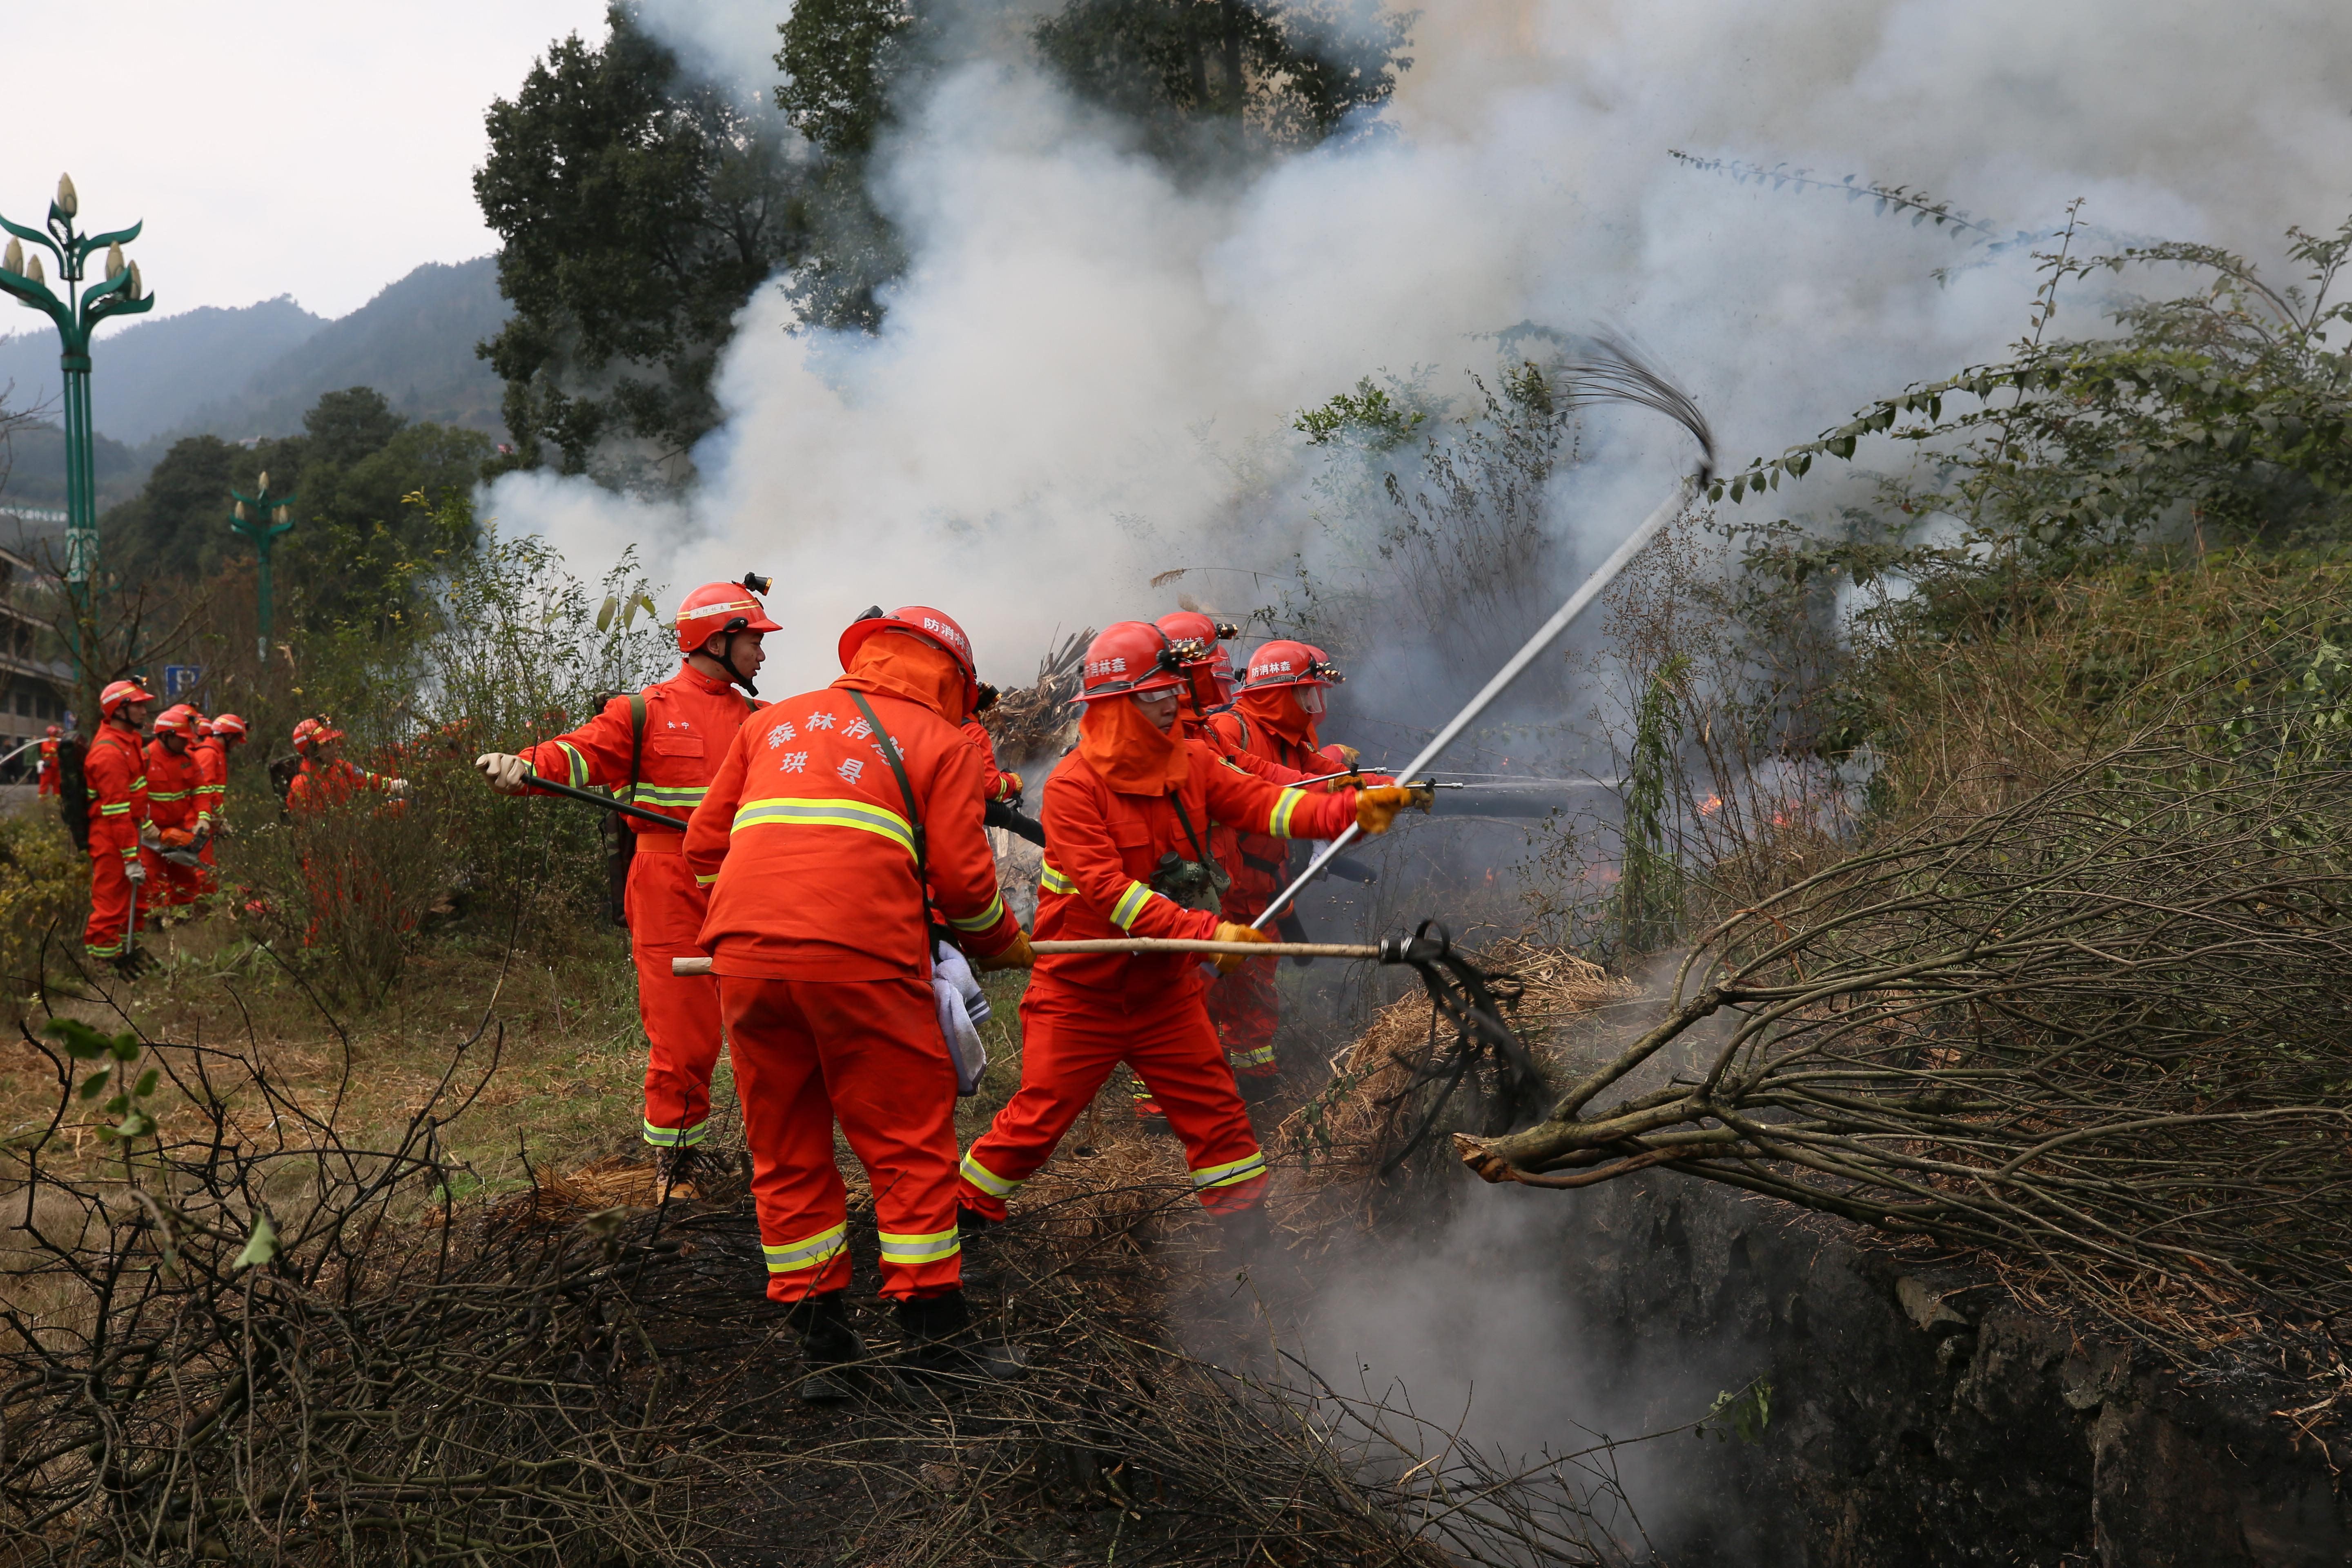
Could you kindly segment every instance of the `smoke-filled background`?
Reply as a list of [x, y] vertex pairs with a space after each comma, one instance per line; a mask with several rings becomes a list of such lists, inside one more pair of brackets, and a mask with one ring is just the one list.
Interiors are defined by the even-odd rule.
[[[673, 586], [756, 567], [778, 578], [771, 688], [821, 682], [841, 623], [870, 601], [937, 603], [964, 619], [992, 677], [1023, 681], [1051, 631], [1174, 607], [1147, 579], [1178, 566], [1244, 569], [1263, 577], [1191, 575], [1183, 587], [1221, 608], [1269, 604], [1299, 564], [1328, 571], [1377, 490], [1317, 482], [1337, 459], [1290, 429], [1295, 412], [1387, 372], [1458, 406], [1503, 356], [1492, 335], [1519, 324], [1624, 331], [1698, 398], [1735, 463], [1810, 436], [1870, 395], [1993, 353], [2025, 329], [2032, 247], [1992, 249], [1834, 195], [1740, 184], [1671, 159], [1669, 149], [1907, 185], [1955, 202], [2003, 233], [2052, 231], [2075, 197], [2101, 238], [2189, 237], [2273, 256], [2286, 225], [2334, 226], [2352, 158], [2351, 26], [2322, 5], [1650, 4], [1440, 0], [1420, 11], [1394, 100], [1323, 145], [1225, 179], [1181, 178], [1040, 68], [1018, 16], [961, 26], [940, 68], [918, 76], [870, 166], [874, 195], [909, 252], [876, 334], [803, 327], [782, 287], [761, 289], [743, 313], [717, 381], [726, 423], [694, 450], [695, 480], [679, 498], [641, 500], [536, 472], [501, 479], [484, 509], [506, 528], [543, 531], [588, 568], [635, 542]], [[1599, 418], [1549, 496], [1545, 522], [1591, 560], [1643, 514], [1690, 456], [1686, 438], [1652, 416]], [[691, 66], [771, 114], [777, 5], [649, 4], [643, 17]]]

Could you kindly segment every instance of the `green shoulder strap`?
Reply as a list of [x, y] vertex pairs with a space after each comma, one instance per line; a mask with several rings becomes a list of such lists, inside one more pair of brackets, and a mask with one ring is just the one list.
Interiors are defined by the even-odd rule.
[[873, 728], [880, 742], [880, 750], [887, 762], [902, 795], [912, 837], [919, 881], [924, 888], [928, 910], [927, 841], [924, 825], [919, 812], [908, 777], [904, 769], [898, 746], [871, 708], [863, 693], [851, 689], [848, 693], [863, 716]]
[[628, 783], [627, 803], [637, 804], [639, 781], [644, 737], [647, 721], [647, 708], [644, 694], [642, 690], [630, 694], [632, 749]]

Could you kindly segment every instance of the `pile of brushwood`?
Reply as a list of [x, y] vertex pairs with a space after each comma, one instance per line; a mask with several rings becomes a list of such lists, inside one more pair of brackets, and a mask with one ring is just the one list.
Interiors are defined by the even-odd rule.
[[2334, 709], [2290, 730], [2197, 723], [2151, 731], [1992, 809], [1919, 819], [1723, 918], [1694, 942], [1654, 1026], [1579, 1076], [1538, 1124], [1500, 1137], [1458, 1136], [1463, 1161], [1489, 1180], [1571, 1189], [1657, 1168], [1732, 1184], [1895, 1232], [1969, 1246], [2185, 1364], [2249, 1335], [2297, 1351], [2315, 1382], [2350, 1384], [2340, 1347], [2352, 1334], [2352, 767], [2340, 758]]
[[1003, 692], [996, 702], [980, 715], [1001, 761], [1010, 764], [1032, 758], [1056, 756], [1066, 748], [1077, 715], [1071, 704], [1082, 687], [1081, 670], [1085, 651], [1096, 634], [1090, 628], [1071, 635], [1040, 660], [1036, 679], [1028, 687]]
[[[860, 1400], [822, 1411], [801, 1405], [782, 1310], [770, 1303], [749, 1201], [583, 1208], [578, 1184], [547, 1176], [528, 1192], [471, 1202], [440, 1132], [499, 1073], [499, 1030], [488, 1020], [401, 1132], [359, 1147], [338, 1129], [339, 1095], [297, 1093], [273, 1074], [262, 1047], [173, 1043], [58, 1019], [30, 1039], [56, 1074], [56, 1116], [21, 1155], [0, 1325], [0, 1556], [12, 1563], [1606, 1563], [1646, 1556], [1612, 1478], [1611, 1444], [1521, 1467], [1476, 1451], [1396, 1405], [1336, 1389], [1276, 1348], [1256, 1287], [1222, 1255], [1164, 1149], [1125, 1129], [1043, 1173], [1021, 1215], [971, 1261], [985, 1331], [1026, 1349], [1031, 1374], [1008, 1385], [907, 1388], [890, 1373], [891, 1318], [869, 1297], [857, 1309], [873, 1350]], [[853, 1189], [852, 1244], [861, 1282], [875, 1278], [871, 1201]], [[1213, 1360], [1178, 1342], [1179, 1317], [1220, 1343]]]

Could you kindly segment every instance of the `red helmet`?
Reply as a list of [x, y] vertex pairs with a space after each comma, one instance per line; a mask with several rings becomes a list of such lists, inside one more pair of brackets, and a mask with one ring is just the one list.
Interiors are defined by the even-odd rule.
[[155, 718], [152, 727], [156, 735], [177, 734], [193, 738], [194, 731], [191, 710], [183, 703], [168, 709]]
[[845, 628], [836, 648], [843, 669], [847, 669], [858, 649], [872, 637], [887, 629], [910, 634], [949, 652], [962, 668], [966, 680], [966, 711], [975, 710], [981, 691], [970, 639], [957, 622], [938, 609], [920, 605], [906, 605], [887, 613], [877, 605], [870, 607]]
[[1097, 635], [1087, 648], [1083, 668], [1083, 689], [1075, 701], [1088, 702], [1110, 697], [1190, 689], [1189, 668], [1206, 665], [1206, 656], [1198, 644], [1174, 642], [1157, 626], [1148, 622], [1129, 621], [1115, 623]]
[[102, 716], [111, 719], [125, 703], [154, 701], [153, 695], [134, 679], [118, 679], [108, 684], [100, 692], [100, 706]]
[[1262, 645], [1251, 657], [1241, 686], [1244, 690], [1254, 690], [1289, 686], [1328, 687], [1344, 680], [1343, 675], [1320, 649], [1295, 640], [1278, 639]]
[[752, 583], [764, 590], [770, 580], [748, 574], [744, 582], [706, 584], [684, 596], [675, 624], [679, 651], [693, 654], [713, 635], [740, 631], [765, 633], [782, 629], [767, 616]]
[[301, 721], [294, 727], [292, 741], [298, 752], [306, 753], [320, 743], [343, 739], [343, 731], [334, 726], [331, 718], [321, 717]]
[[210, 722], [212, 732], [216, 735], [232, 735], [242, 739], [247, 734], [247, 722], [240, 717], [232, 713], [223, 713], [214, 718]]
[[1196, 674], [1193, 683], [1196, 707], [1203, 710], [1230, 701], [1234, 687], [1231, 655], [1223, 644], [1240, 636], [1240, 627], [1197, 611], [1181, 610], [1161, 617], [1155, 625], [1174, 642], [1200, 642], [1210, 649], [1206, 674], [1213, 689], [1204, 689]]
[[57, 737], [62, 734], [61, 727], [58, 724], [52, 723], [47, 726], [46, 734], [50, 737]]

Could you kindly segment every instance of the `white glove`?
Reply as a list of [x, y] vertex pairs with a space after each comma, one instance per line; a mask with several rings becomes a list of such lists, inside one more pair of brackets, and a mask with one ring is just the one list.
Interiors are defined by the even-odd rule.
[[[386, 790], [395, 798], [404, 797], [409, 787], [409, 782], [404, 778], [395, 777], [386, 780]], [[509, 759], [519, 763], [520, 759]], [[520, 793], [519, 789], [510, 793]]]
[[[493, 789], [501, 794], [517, 795], [525, 793], [533, 770], [529, 763], [515, 754], [487, 752], [476, 757], [475, 765], [484, 775]], [[394, 781], [404, 790], [406, 781]]]
[[137, 836], [139, 843], [151, 851], [157, 851], [161, 849], [162, 844], [159, 832], [151, 822], [141, 823]]
[[142, 885], [147, 879], [147, 869], [143, 863], [135, 859], [126, 863], [125, 871], [127, 879], [133, 885]]

